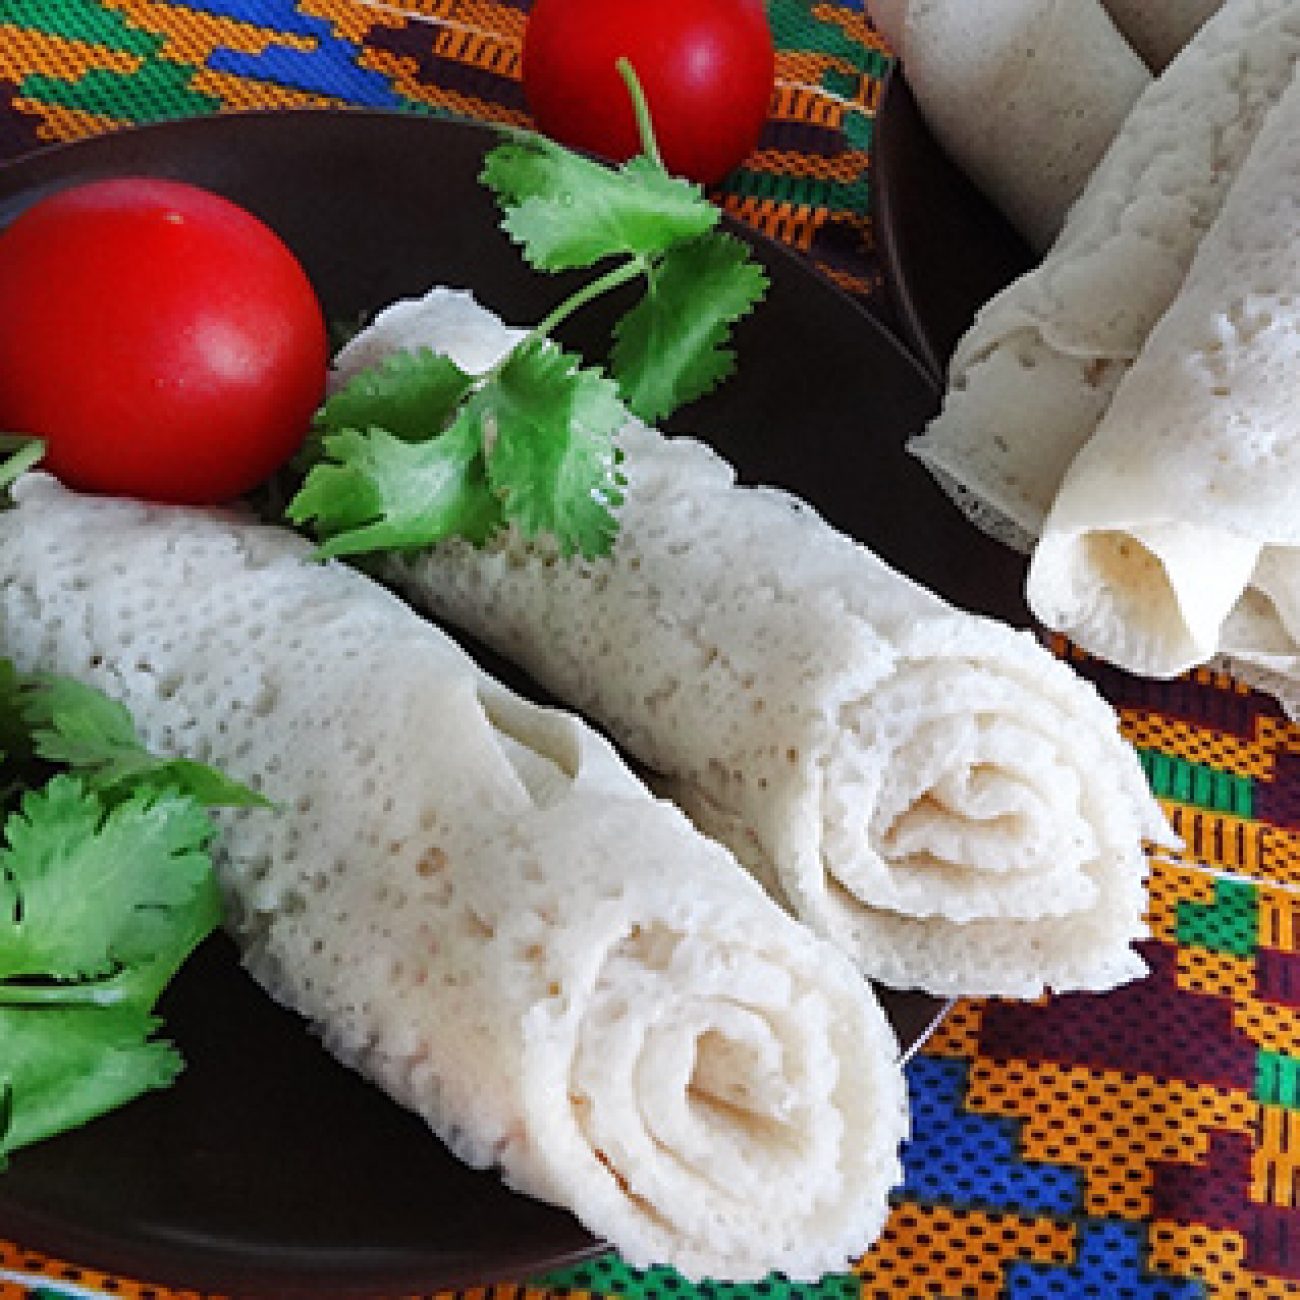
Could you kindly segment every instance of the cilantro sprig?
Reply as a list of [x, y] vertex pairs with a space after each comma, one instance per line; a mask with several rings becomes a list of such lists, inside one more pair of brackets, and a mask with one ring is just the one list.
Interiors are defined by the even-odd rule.
[[[718, 229], [721, 213], [698, 185], [668, 174], [659, 154], [644, 95], [629, 63], [619, 62], [637, 116], [643, 151], [619, 167], [606, 166], [534, 133], [507, 128], [486, 158], [479, 180], [493, 192], [503, 213], [502, 226], [529, 265], [543, 273], [600, 270], [552, 310], [501, 360], [482, 374], [470, 374], [429, 349], [397, 354], [355, 377], [319, 411], [305, 480], [286, 508], [289, 520], [316, 532], [322, 557], [421, 548], [455, 535], [480, 545], [508, 525], [530, 538], [548, 534], [561, 555], [595, 558], [611, 551], [626, 486], [616, 435], [631, 413], [653, 423], [714, 389], [736, 366], [731, 330], [763, 298], [768, 279], [743, 242]], [[641, 296], [616, 324], [606, 370], [589, 366], [553, 341], [560, 324], [599, 297], [639, 281]]]
[[154, 1011], [157, 999], [192, 951], [220, 923], [221, 907], [209, 852], [215, 829], [208, 807], [264, 805], [262, 797], [202, 763], [154, 756], [142, 743], [125, 708], [84, 684], [61, 677], [22, 673], [0, 658], [0, 764], [3, 831], [0, 837], [0, 1164], [18, 1148], [76, 1126], [172, 1080], [183, 1066], [175, 1047], [156, 1036], [161, 1024]]

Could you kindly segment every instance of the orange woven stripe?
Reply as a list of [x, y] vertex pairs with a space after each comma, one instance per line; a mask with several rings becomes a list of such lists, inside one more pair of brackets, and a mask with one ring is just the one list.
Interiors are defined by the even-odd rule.
[[905, 1296], [957, 1296], [995, 1300], [1003, 1294], [1004, 1269], [1016, 1259], [1059, 1265], [1073, 1262], [1075, 1234], [1073, 1224], [948, 1207], [905, 1204], [896, 1207], [879, 1239], [859, 1266], [863, 1300], [896, 1300]]
[[1252, 1273], [1244, 1267], [1245, 1243], [1238, 1233], [1195, 1225], [1168, 1223], [1162, 1221], [1152, 1225], [1149, 1231], [1151, 1271], [1171, 1273], [1180, 1277], [1193, 1276], [1204, 1281], [1209, 1295], [1229, 1300], [1295, 1300], [1295, 1283]]
[[[1130, 1219], [1149, 1217], [1152, 1167], [1155, 1163], [1199, 1163], [1206, 1157], [1211, 1132], [1225, 1130], [1251, 1134], [1258, 1124], [1260, 1106], [1246, 1093], [1176, 1080], [1156, 1082], [1112, 1069], [1089, 1069], [1046, 1062], [997, 1062], [973, 1060], [965, 1106], [969, 1111], [1023, 1120], [1019, 1140], [1023, 1159], [1078, 1166], [1085, 1176], [1084, 1213], [1090, 1216], [1116, 1215]], [[1112, 1116], [1111, 1122], [1089, 1126], [1078, 1124], [1078, 1113]]]
[[103, 0], [104, 8], [118, 11], [131, 26], [165, 38], [162, 55], [187, 64], [202, 64], [220, 47], [255, 54], [261, 53], [271, 45], [308, 51], [315, 48], [315, 41], [304, 35], [277, 31], [241, 20], [210, 14], [196, 8], [185, 8], [183, 21], [178, 21], [177, 6], [155, 0]]

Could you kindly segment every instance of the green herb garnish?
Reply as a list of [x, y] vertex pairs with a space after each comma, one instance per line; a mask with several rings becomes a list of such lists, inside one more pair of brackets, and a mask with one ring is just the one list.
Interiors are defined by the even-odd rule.
[[[510, 130], [487, 156], [480, 179], [495, 195], [504, 213], [502, 225], [532, 268], [561, 273], [611, 264], [556, 307], [489, 371], [473, 376], [429, 350], [397, 355], [357, 377], [324, 405], [317, 419], [314, 462], [286, 511], [291, 521], [315, 529], [323, 557], [422, 547], [458, 535], [478, 544], [511, 524], [525, 537], [552, 536], [561, 555], [601, 556], [612, 548], [625, 483], [615, 436], [630, 412], [654, 422], [713, 389], [735, 368], [730, 329], [764, 296], [768, 279], [743, 242], [717, 229], [721, 214], [699, 186], [669, 174], [661, 161], [641, 87], [626, 60], [619, 63], [641, 126], [642, 153], [617, 168], [602, 165], [534, 133]], [[634, 281], [643, 284], [641, 298], [616, 324], [607, 373], [560, 349], [551, 336], [562, 323], [593, 300]]]
[[215, 831], [207, 806], [265, 804], [260, 796], [201, 763], [154, 756], [141, 742], [125, 708], [90, 687], [61, 677], [19, 674], [8, 660], [0, 659], [0, 765], [4, 821], [0, 850], [0, 1164], [16, 1149], [79, 1125], [153, 1088], [167, 1086], [183, 1066], [174, 1046], [157, 1038], [156, 1000], [195, 947], [220, 923], [221, 908], [209, 851]]

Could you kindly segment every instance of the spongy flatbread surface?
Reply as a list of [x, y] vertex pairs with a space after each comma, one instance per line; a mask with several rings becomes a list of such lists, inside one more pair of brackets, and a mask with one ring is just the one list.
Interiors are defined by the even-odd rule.
[[1300, 299], [1300, 79], [1295, 79], [1264, 123], [1214, 225], [1203, 240], [1183, 287], [1121, 384], [1106, 416], [1071, 468], [1050, 514], [1030, 568], [1027, 592], [1038, 615], [1094, 651], [1137, 672], [1168, 676], [1223, 653], [1239, 660], [1296, 653], [1300, 634], [1295, 579], [1300, 570], [1300, 420], [1294, 380], [1300, 357], [1296, 310]]
[[1038, 251], [1047, 248], [1060, 230], [1066, 214], [1150, 78], [1148, 70], [1114, 26], [1098, 0], [910, 0], [901, 15], [886, 5], [885, 30], [892, 29], [904, 76], [928, 125], [941, 145]]
[[909, 446], [981, 528], [1024, 551], [1029, 551], [1071, 461], [1096, 427], [1147, 336], [1179, 291], [1201, 240], [1211, 224], [1267, 113], [1290, 83], [1300, 48], [1300, 7], [1291, 0], [1228, 0], [1139, 99], [1069, 216], [1063, 231], [1041, 263], [985, 305], [955, 350], [941, 413]]
[[[572, 706], [587, 711], [665, 782], [665, 789], [735, 852], [798, 916], [846, 949], [865, 972], [938, 992], [1039, 992], [1043, 987], [1094, 986], [1141, 972], [1128, 943], [1141, 933], [1142, 835], [1161, 825], [1134, 756], [1117, 735], [1114, 715], [1096, 694], [1028, 636], [952, 609], [828, 526], [805, 503], [776, 490], [737, 487], [733, 469], [703, 445], [629, 424], [620, 435], [629, 485], [613, 555], [596, 563], [554, 563], [546, 548], [509, 536], [483, 551], [455, 542], [393, 561], [387, 575], [418, 604], [486, 640]], [[465, 296], [437, 290], [423, 304], [426, 326], [440, 303], [460, 336], [470, 312], [503, 350], [513, 333]], [[439, 346], [436, 335], [411, 336], [382, 314], [374, 329], [392, 347]], [[890, 929], [890, 916], [917, 922]], [[352, 370], [345, 352], [339, 381]]]
[[691, 1276], [761, 1277], [774, 1268], [807, 1278], [843, 1268], [881, 1229], [907, 1119], [895, 1041], [867, 985], [844, 957], [777, 909], [724, 849], [699, 835], [672, 805], [654, 800], [602, 740], [570, 715], [531, 706], [485, 677], [453, 642], [375, 583], [341, 566], [308, 564], [301, 538], [216, 514], [79, 497], [36, 475], [18, 484], [19, 508], [0, 514], [0, 646], [23, 666], [76, 675], [126, 703], [152, 747], [212, 761], [263, 790], [275, 807], [225, 814], [217, 859], [233, 933], [255, 978], [310, 1020], [332, 1051], [421, 1115], [462, 1160], [498, 1167], [511, 1186], [568, 1207], [636, 1264], [669, 1263]]

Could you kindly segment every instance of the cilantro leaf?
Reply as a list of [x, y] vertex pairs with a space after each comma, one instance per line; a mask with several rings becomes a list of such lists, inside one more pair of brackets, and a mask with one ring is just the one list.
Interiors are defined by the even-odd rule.
[[[355, 380], [319, 412], [315, 436], [298, 462], [306, 478], [285, 512], [292, 523], [314, 530], [321, 558], [418, 548], [457, 534], [478, 545], [509, 524], [527, 540], [547, 533], [564, 557], [606, 555], [614, 543], [626, 480], [613, 439], [626, 414], [619, 393], [643, 419], [658, 419], [713, 388], [735, 366], [729, 331], [763, 295], [768, 281], [740, 241], [715, 231], [722, 214], [698, 185], [668, 174], [655, 143], [648, 108], [629, 62], [618, 60], [638, 120], [643, 152], [617, 168], [584, 157], [536, 133], [503, 127], [479, 174], [502, 208], [502, 226], [532, 266], [547, 273], [587, 268], [611, 258], [614, 262], [555, 306], [495, 367], [473, 378], [430, 351], [391, 358]], [[611, 366], [616, 382], [566, 356], [552, 342], [561, 324], [593, 300], [644, 278], [645, 298], [616, 326]]]
[[17, 1008], [0, 1005], [0, 1041], [5, 1045], [0, 1064], [0, 1169], [5, 1156], [24, 1146], [76, 1126], [134, 1099], [145, 1091], [170, 1085], [183, 1065], [173, 1045], [152, 1038], [160, 1023], [144, 1007], [133, 1005], [105, 1008]]
[[720, 211], [705, 198], [700, 186], [671, 176], [645, 156], [636, 156], [616, 170], [576, 154], [544, 137], [520, 132], [508, 132], [508, 139], [488, 153], [481, 177], [505, 209], [503, 228], [520, 247], [526, 260], [539, 270], [554, 271], [589, 267], [603, 258], [623, 254], [646, 257], [712, 229], [720, 219]]
[[152, 1088], [169, 1084], [182, 1064], [173, 1046], [155, 1039], [154, 1004], [180, 967], [221, 921], [221, 899], [209, 852], [216, 830], [204, 803], [263, 804], [261, 797], [203, 764], [153, 756], [143, 745], [126, 710], [91, 687], [66, 678], [19, 672], [11, 660], [0, 657], [0, 735], [11, 810], [4, 819], [0, 855], [0, 1166], [15, 1149], [82, 1123]]
[[316, 419], [317, 426], [326, 433], [377, 427], [402, 440], [420, 441], [445, 428], [475, 381], [447, 356], [424, 349], [394, 353], [384, 358], [377, 366], [361, 371], [325, 402]]
[[407, 549], [424, 546], [450, 536], [463, 535], [480, 544], [502, 523], [500, 504], [488, 486], [477, 425], [463, 412], [449, 430], [421, 442], [405, 441], [382, 428], [346, 429], [324, 438], [324, 451], [332, 459], [315, 464], [287, 509], [290, 520], [300, 525], [312, 520], [322, 540], [317, 552], [323, 559], [384, 549]]
[[[139, 739], [127, 708], [94, 688], [70, 678], [38, 675], [19, 683], [18, 711], [31, 731], [31, 743], [36, 757], [79, 771], [91, 788], [119, 793], [143, 789], [173, 789], [209, 806], [268, 806], [265, 798], [210, 766], [187, 759], [156, 757]], [[0, 678], [0, 699], [5, 685]]]
[[471, 404], [491, 431], [488, 474], [507, 518], [517, 523], [525, 535], [552, 533], [563, 556], [578, 552], [590, 558], [609, 552], [618, 525], [611, 510], [621, 504], [623, 479], [612, 437], [627, 418], [614, 384], [597, 370], [581, 368], [580, 359], [551, 346], [534, 343], [513, 352], [497, 377]]
[[632, 412], [648, 422], [662, 420], [685, 403], [708, 393], [734, 369], [735, 354], [728, 344], [731, 325], [752, 310], [765, 294], [769, 280], [761, 267], [750, 260], [748, 247], [731, 235], [715, 232], [668, 251], [651, 270], [645, 296], [617, 323], [610, 367]]
[[59, 773], [40, 790], [29, 791], [5, 825], [6, 843], [0, 851], [0, 876], [7, 882], [0, 919], [0, 1005], [5, 1001], [4, 979], [36, 976], [66, 981], [98, 977], [121, 966], [151, 961], [165, 945], [173, 914], [195, 901], [211, 871], [207, 849], [215, 830], [205, 811], [190, 798], [172, 793], [139, 792], [109, 810], [77, 777]]

